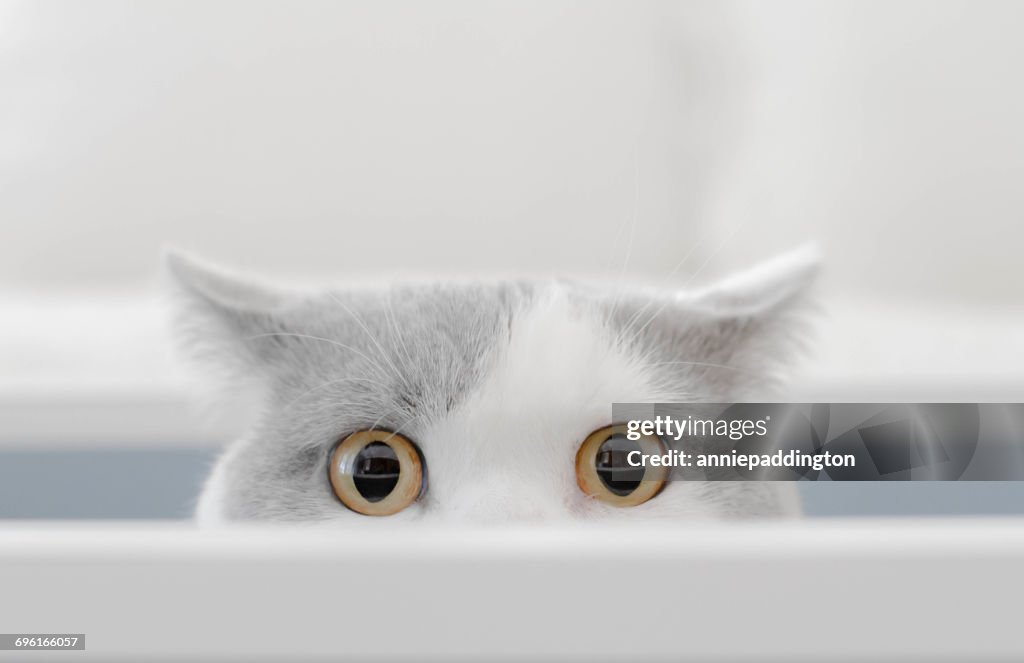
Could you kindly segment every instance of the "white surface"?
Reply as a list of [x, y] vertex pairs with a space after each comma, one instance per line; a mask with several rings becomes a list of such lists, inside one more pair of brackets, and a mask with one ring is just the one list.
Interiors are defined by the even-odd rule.
[[[0, 622], [6, 632], [86, 632], [87, 651], [75, 660], [307, 660], [342, 654], [344, 659], [487, 660], [517, 658], [611, 660], [920, 660], [951, 661], [1022, 660], [1024, 653], [1017, 606], [1024, 587], [1024, 521], [1011, 519], [779, 522], [681, 527], [448, 530], [366, 526], [332, 532], [296, 529], [252, 529], [203, 532], [181, 527], [18, 524], [0, 527]], [[33, 660], [68, 661], [69, 653], [39, 654]], [[0, 660], [17, 660], [16, 655], [0, 652]]]
[[197, 401], [190, 397], [189, 379], [174, 355], [169, 321], [158, 299], [139, 295], [88, 293], [43, 296], [8, 292], [0, 297], [5, 323], [0, 330], [0, 447], [78, 447], [193, 446], [219, 443], [232, 429], [200, 415]]

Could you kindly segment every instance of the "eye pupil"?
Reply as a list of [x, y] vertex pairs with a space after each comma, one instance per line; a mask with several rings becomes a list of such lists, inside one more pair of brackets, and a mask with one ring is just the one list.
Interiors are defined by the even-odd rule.
[[634, 492], [639, 486], [645, 474], [645, 467], [633, 467], [628, 464], [628, 454], [633, 451], [642, 451], [639, 443], [628, 439], [623, 435], [613, 435], [603, 442], [598, 449], [595, 458], [595, 467], [597, 475], [608, 490], [616, 495], [625, 496]]
[[384, 499], [393, 491], [399, 480], [401, 469], [401, 464], [395, 452], [390, 445], [383, 442], [374, 442], [367, 445], [358, 453], [354, 465], [352, 478], [357, 490], [368, 502], [378, 502]]
[[[635, 507], [652, 499], [663, 489], [668, 477], [668, 469], [660, 465], [633, 467], [628, 462], [631, 454], [638, 451], [642, 456], [663, 455], [667, 449], [663, 441], [658, 437], [641, 435], [637, 441], [629, 440], [626, 436], [628, 425], [619, 422], [594, 431], [585, 438], [577, 451], [575, 460], [577, 485], [586, 496], [614, 507]], [[634, 462], [640, 460], [634, 456]]]

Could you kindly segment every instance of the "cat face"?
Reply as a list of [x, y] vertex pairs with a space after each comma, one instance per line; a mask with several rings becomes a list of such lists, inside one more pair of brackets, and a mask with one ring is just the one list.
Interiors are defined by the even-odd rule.
[[578, 485], [575, 458], [581, 444], [591, 432], [610, 424], [612, 402], [731, 402], [762, 391], [793, 352], [815, 263], [807, 254], [788, 256], [707, 290], [692, 293], [614, 292], [564, 282], [515, 282], [451, 285], [428, 284], [353, 291], [287, 292], [252, 285], [174, 253], [167, 258], [178, 304], [182, 346], [221, 371], [231, 389], [255, 385], [261, 395], [247, 435], [231, 444], [216, 465], [199, 502], [198, 520], [347, 521], [369, 518], [344, 505], [328, 473], [339, 441], [360, 430], [394, 431], [410, 441], [424, 466], [424, 489], [415, 501], [386, 519], [491, 522], [573, 519], [635, 519], [797, 514], [799, 507], [792, 484], [667, 482], [656, 498], [626, 509], [585, 494]]

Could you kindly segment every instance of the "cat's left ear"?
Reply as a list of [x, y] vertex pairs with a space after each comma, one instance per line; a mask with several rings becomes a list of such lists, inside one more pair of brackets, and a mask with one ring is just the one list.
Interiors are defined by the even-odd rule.
[[765, 262], [701, 290], [675, 294], [655, 305], [662, 311], [655, 316], [649, 310], [654, 307], [649, 303], [633, 318], [641, 321], [628, 325], [636, 328], [647, 323], [642, 335], [634, 334], [634, 339], [640, 341], [666, 362], [676, 362], [678, 366], [689, 366], [691, 374], [699, 374], [704, 388], [719, 398], [736, 398], [767, 384], [796, 357], [807, 332], [813, 305], [812, 291], [820, 265], [820, 252], [814, 246], [808, 246]]
[[263, 285], [253, 279], [239, 276], [180, 251], [168, 249], [164, 253], [164, 263], [170, 292], [178, 341], [186, 353], [208, 364], [235, 372], [250, 373], [253, 367], [270, 368], [279, 357], [290, 336], [296, 332], [294, 309], [302, 300], [297, 294]]

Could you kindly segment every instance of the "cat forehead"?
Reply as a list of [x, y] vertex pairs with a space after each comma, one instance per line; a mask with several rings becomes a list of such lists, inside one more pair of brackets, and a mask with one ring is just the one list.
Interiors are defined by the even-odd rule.
[[504, 338], [479, 387], [468, 402], [476, 414], [497, 420], [510, 415], [518, 416], [525, 411], [547, 419], [553, 416], [597, 403], [610, 408], [613, 400], [641, 400], [650, 395], [645, 374], [636, 356], [624, 350], [617, 337], [621, 330], [610, 325], [609, 318], [596, 308], [580, 304], [566, 288], [555, 286], [542, 291], [512, 317], [508, 336]]
[[291, 356], [290, 366], [302, 365], [301, 379], [283, 379], [290, 397], [306, 400], [299, 412], [337, 403], [340, 415], [359, 420], [345, 423], [347, 427], [367, 425], [410, 431], [452, 416], [454, 410], [473, 412], [481, 422], [524, 415], [548, 416], [573, 404], [602, 403], [609, 414], [613, 398], [639, 400], [648, 394], [638, 362], [618, 348], [614, 330], [601, 309], [574, 296], [569, 286], [558, 284], [513, 285], [465, 288], [397, 289], [388, 293], [329, 295], [310, 304], [309, 313], [318, 323], [304, 325], [312, 338], [287, 338], [308, 355], [303, 361]]
[[621, 350], [605, 318], [596, 311], [573, 306], [565, 289], [553, 288], [537, 295], [511, 319], [510, 334], [503, 338], [477, 385], [455, 408], [425, 425], [418, 432], [429, 462], [450, 481], [434, 491], [443, 498], [460, 486], [479, 481], [498, 482], [512, 475], [521, 483], [537, 484], [536, 493], [561, 489], [566, 481], [572, 482], [570, 468], [575, 448], [590, 432], [611, 422], [612, 404], [617, 401], [642, 401], [654, 397], [647, 374], [635, 356]]

